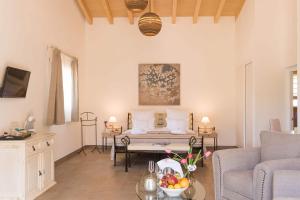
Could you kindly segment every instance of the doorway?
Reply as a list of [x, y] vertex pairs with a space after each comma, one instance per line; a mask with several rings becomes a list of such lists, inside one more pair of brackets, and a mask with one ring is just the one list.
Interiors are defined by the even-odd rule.
[[245, 99], [244, 106], [244, 134], [244, 147], [249, 148], [249, 147], [253, 147], [255, 138], [254, 131], [254, 73], [253, 66], [252, 62], [250, 62], [245, 65], [244, 72], [244, 82], [245, 80], [244, 87], [245, 85], [244, 92], [244, 101]]

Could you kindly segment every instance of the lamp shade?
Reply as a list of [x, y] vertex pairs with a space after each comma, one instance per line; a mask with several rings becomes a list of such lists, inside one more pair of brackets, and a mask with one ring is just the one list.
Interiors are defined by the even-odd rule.
[[139, 29], [142, 34], [146, 36], [154, 36], [158, 34], [161, 30], [162, 24], [160, 17], [155, 13], [151, 12], [146, 12], [148, 13], [143, 14], [140, 18], [138, 23]]
[[146, 9], [146, 8], [148, 4], [148, 0], [125, 0], [125, 4], [128, 10], [129, 10], [136, 13], [141, 12], [145, 9]]
[[202, 116], [201, 123], [206, 124], [210, 123], [210, 121], [209, 117], [205, 116], [203, 118]]
[[110, 116], [108, 122], [113, 123], [117, 122], [117, 120], [115, 116]]

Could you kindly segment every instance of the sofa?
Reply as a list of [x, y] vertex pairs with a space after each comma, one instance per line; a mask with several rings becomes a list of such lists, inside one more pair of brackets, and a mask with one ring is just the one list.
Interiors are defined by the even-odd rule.
[[[213, 155], [213, 167], [214, 177], [215, 199], [218, 200], [270, 200], [278, 198], [280, 199], [283, 193], [289, 194], [291, 189], [288, 187], [283, 188], [278, 179], [278, 177], [282, 177], [283, 170], [293, 170], [293, 172], [300, 170], [300, 135], [277, 133], [266, 131], [262, 131], [260, 135], [261, 143], [261, 147], [241, 149], [243, 148], [216, 151]], [[273, 176], [275, 172], [275, 176], [276, 184], [273, 184]], [[299, 192], [294, 198], [300, 198]], [[288, 183], [290, 179], [286, 178], [285, 181]], [[287, 197], [283, 195], [282, 197]]]

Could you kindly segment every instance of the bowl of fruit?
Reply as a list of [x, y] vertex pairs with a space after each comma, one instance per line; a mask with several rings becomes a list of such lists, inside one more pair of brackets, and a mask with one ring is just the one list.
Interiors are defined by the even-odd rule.
[[188, 179], [184, 177], [183, 178], [177, 175], [176, 175], [169, 174], [165, 175], [160, 179], [159, 184], [160, 188], [170, 197], [176, 197], [180, 196], [182, 192], [183, 192], [188, 188], [190, 183]]

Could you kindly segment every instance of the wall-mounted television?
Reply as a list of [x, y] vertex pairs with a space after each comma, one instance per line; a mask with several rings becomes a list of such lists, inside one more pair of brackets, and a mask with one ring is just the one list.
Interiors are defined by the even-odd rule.
[[11, 67], [7, 67], [5, 73], [3, 82], [2, 87], [0, 90], [0, 97], [5, 98], [22, 98], [26, 97], [27, 89], [29, 81], [30, 76], [30, 72], [25, 70], [15, 68]]

